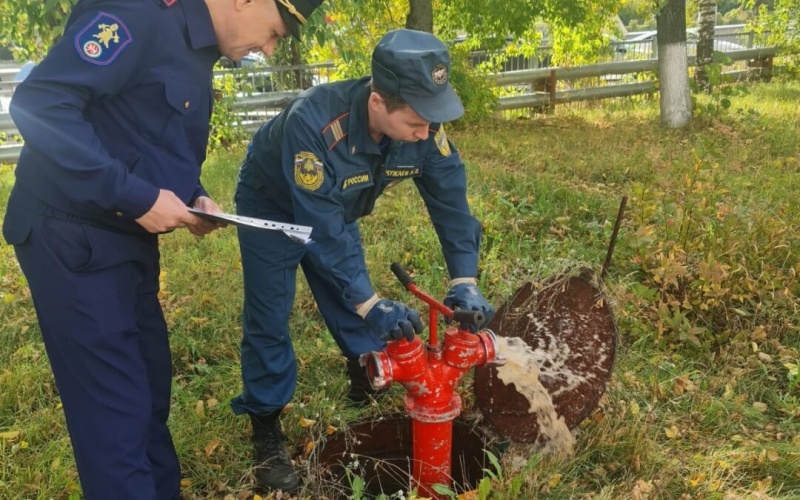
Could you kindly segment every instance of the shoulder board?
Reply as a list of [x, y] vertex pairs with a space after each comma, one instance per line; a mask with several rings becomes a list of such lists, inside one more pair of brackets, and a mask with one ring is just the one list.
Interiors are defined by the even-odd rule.
[[322, 134], [325, 139], [328, 150], [332, 150], [340, 141], [348, 135], [349, 116], [349, 112], [340, 115], [323, 128]]

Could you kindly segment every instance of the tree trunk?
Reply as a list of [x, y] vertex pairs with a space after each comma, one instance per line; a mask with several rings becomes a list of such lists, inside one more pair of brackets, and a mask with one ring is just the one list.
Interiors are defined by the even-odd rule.
[[713, 62], [714, 42], [714, 33], [716, 13], [716, 0], [700, 0], [699, 4], [698, 21], [698, 38], [696, 50], [696, 62], [697, 66], [695, 74], [695, 80], [699, 88], [706, 92], [712, 91], [712, 83], [709, 79], [708, 66]]
[[409, 0], [409, 13], [406, 20], [406, 28], [433, 33], [433, 13], [432, 0]]
[[686, 0], [668, 0], [657, 15], [657, 35], [660, 96], [661, 123], [670, 128], [681, 128], [691, 123], [692, 117], [692, 107], [688, 71], [688, 63], [686, 51]]

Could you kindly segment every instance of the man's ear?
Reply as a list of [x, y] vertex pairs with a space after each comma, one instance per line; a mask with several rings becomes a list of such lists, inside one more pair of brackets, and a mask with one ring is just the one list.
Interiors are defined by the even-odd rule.
[[385, 109], [386, 105], [385, 102], [381, 96], [376, 92], [371, 92], [368, 101], [369, 107], [375, 109], [379, 109], [382, 105]]

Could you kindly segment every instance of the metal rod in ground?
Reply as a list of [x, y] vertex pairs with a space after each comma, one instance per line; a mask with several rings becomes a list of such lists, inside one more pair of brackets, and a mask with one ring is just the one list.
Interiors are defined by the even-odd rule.
[[601, 280], [605, 280], [611, 261], [617, 238], [627, 201], [627, 196], [623, 196], [621, 201], [611, 237], [605, 260], [602, 267], [600, 275]]

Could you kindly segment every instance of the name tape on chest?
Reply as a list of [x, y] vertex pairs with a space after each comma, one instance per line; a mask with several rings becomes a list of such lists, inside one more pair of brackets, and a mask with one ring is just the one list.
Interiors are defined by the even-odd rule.
[[75, 47], [80, 57], [86, 61], [98, 65], [110, 65], [128, 45], [133, 42], [133, 37], [124, 22], [116, 16], [101, 11], [97, 16], [78, 32], [74, 40]]

